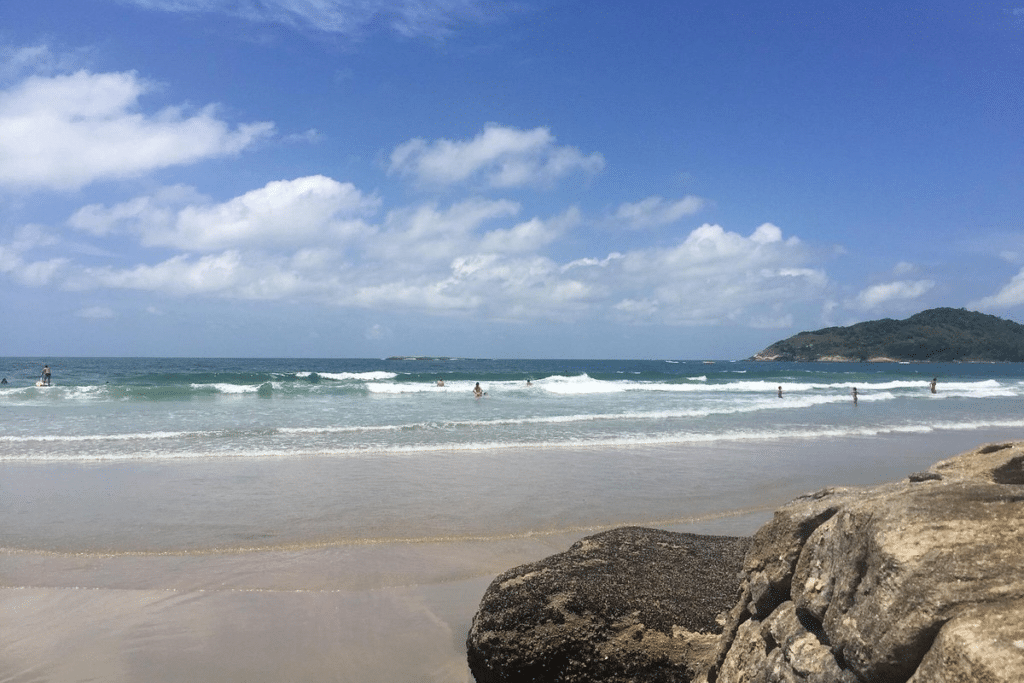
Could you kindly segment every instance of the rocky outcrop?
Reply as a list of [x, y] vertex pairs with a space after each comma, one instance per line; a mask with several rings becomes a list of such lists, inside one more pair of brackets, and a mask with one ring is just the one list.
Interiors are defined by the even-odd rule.
[[710, 665], [722, 627], [716, 618], [734, 605], [739, 585], [739, 573], [750, 539], [702, 536], [628, 526], [589, 537], [574, 544], [567, 552], [514, 569], [497, 577], [486, 590], [466, 641], [470, 668], [478, 683], [527, 681], [688, 682]]
[[[781, 509], [751, 540], [738, 579], [730, 559], [743, 540], [681, 535], [642, 529], [617, 530], [585, 539], [564, 554], [500, 575], [488, 589], [469, 635], [469, 661], [478, 683], [497, 681], [696, 681], [704, 683], [1020, 683], [1024, 673], [1024, 444], [992, 444], [942, 462], [901, 482], [865, 489], [828, 489], [797, 499]], [[730, 610], [716, 622], [716, 603]]]
[[940, 463], [906, 481], [865, 490], [832, 489], [801, 498], [784, 507], [755, 536], [745, 562], [740, 599], [729, 615], [715, 662], [705, 680], [716, 683], [793, 682], [863, 683], [1018, 682], [1024, 680], [1024, 571], [1024, 448], [1020, 445], [991, 445]]

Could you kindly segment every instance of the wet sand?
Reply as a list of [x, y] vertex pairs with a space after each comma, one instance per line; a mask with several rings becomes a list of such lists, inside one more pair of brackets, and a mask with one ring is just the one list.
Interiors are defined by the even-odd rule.
[[[327, 680], [390, 683], [395, 681], [470, 682], [463, 643], [481, 595], [493, 577], [509, 568], [565, 550], [579, 538], [607, 528], [603, 525], [550, 532], [528, 532], [494, 537], [429, 540], [356, 541], [290, 549], [183, 552], [47, 552], [29, 549], [0, 551], [0, 680], [135, 682], [244, 681], [248, 683]], [[751, 446], [764, 470], [748, 500], [775, 504], [744, 512], [695, 515], [681, 499], [677, 516], [646, 517], [651, 526], [703, 534], [750, 535], [771, 516], [772, 510], [797, 494], [830, 485], [865, 485], [898, 478], [985, 442], [1014, 438], [1009, 434], [973, 432], [932, 438], [915, 436], [796, 445], [778, 442]], [[797, 473], [776, 466], [827, 452], [835, 464], [813, 474]], [[736, 511], [745, 501], [735, 497], [726, 502]], [[664, 515], [660, 509], [640, 510], [637, 514]]]
[[[198, 555], [70, 555], [17, 551], [0, 554], [5, 587], [0, 589], [0, 611], [5, 643], [0, 659], [0, 673], [6, 678], [58, 681], [102, 680], [111, 683], [147, 680], [165, 683], [203, 680], [261, 682], [337, 680], [388, 683], [396, 681], [472, 682], [465, 661], [464, 640], [480, 598], [493, 577], [511, 567], [566, 550], [581, 534], [571, 533], [499, 540], [358, 545], [296, 551]], [[687, 526], [699, 533], [754, 531], [768, 516], [768, 512]]]

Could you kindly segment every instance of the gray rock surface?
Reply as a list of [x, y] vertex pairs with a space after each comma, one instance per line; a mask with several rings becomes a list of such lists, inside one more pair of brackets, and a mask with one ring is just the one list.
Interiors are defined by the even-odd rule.
[[741, 598], [731, 612], [719, 646], [718, 658], [705, 679], [717, 683], [738, 683], [778, 681], [951, 683], [955, 681], [1024, 682], [1024, 631], [1020, 630], [1024, 580], [1024, 448], [1020, 444], [990, 445], [937, 464], [924, 475], [914, 475], [906, 481], [864, 490], [834, 489], [797, 499], [783, 508], [756, 535], [745, 563]]
[[739, 573], [750, 539], [693, 535], [636, 527], [625, 527], [584, 538], [564, 553], [513, 569], [495, 578], [485, 593], [467, 639], [468, 661], [477, 682], [526, 681], [688, 682], [710, 663], [722, 625], [715, 619], [735, 603], [739, 586]]

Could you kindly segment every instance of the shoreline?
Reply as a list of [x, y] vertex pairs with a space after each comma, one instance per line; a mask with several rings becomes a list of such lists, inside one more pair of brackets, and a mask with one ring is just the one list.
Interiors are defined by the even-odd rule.
[[[543, 473], [518, 472], [518, 464], [491, 473], [503, 460], [492, 458], [476, 477], [515, 489], [508, 495], [527, 530], [442, 539], [346, 541], [294, 549], [209, 552], [129, 552], [0, 550], [4, 570], [0, 590], [0, 628], [8, 641], [0, 657], [0, 673], [11, 679], [31, 675], [50, 681], [73, 681], [92, 676], [113, 683], [146, 680], [162, 683], [187, 680], [256, 681], [347, 679], [378, 683], [405, 680], [471, 683], [465, 656], [465, 637], [484, 590], [496, 574], [563, 551], [580, 538], [604, 529], [633, 524], [706, 535], [749, 536], [772, 516], [774, 509], [803, 493], [831, 486], [866, 486], [902, 478], [981, 444], [1021, 438], [1010, 429], [953, 433], [834, 439], [811, 443], [773, 442], [702, 447], [700, 462], [681, 457], [677, 449], [651, 447], [625, 458], [612, 448], [592, 482], [586, 472], [572, 471], [551, 484], [557, 490], [608, 496], [608, 500], [572, 499], [561, 510], [530, 510], [528, 493], [536, 477], [551, 477], [573, 464], [572, 458], [551, 462]], [[73, 475], [88, 468], [71, 467], [47, 489], [57, 517], [74, 513], [78, 498], [59, 498], [85, 484]], [[119, 466], [121, 477], [106, 484], [115, 488], [139, 476], [165, 476], [167, 470]], [[0, 467], [5, 475], [17, 471], [33, 480], [46, 477], [53, 467]], [[693, 471], [711, 466], [721, 467], [703, 488], [688, 486]], [[756, 484], [742, 486], [733, 480], [749, 468], [757, 469]], [[715, 509], [725, 501], [753, 502], [747, 509]], [[510, 514], [502, 508], [476, 513], [486, 520]], [[453, 470], [438, 475], [453, 487], [468, 486], [475, 480], [450, 482]], [[470, 517], [476, 501], [471, 500], [453, 514]], [[109, 474], [109, 468], [93, 468], [94, 484]], [[478, 519], [465, 519], [470, 529], [480, 525]]]

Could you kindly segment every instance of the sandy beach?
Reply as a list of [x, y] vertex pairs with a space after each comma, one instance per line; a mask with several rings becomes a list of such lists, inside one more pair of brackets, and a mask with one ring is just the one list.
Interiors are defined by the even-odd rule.
[[[479, 599], [492, 578], [506, 569], [562, 551], [579, 538], [607, 527], [602, 519], [591, 528], [527, 529], [488, 536], [453, 534], [446, 538], [384, 538], [301, 544], [293, 548], [188, 549], [155, 551], [77, 552], [7, 549], [0, 556], [0, 629], [4, 637], [0, 674], [5, 680], [76, 681], [296, 681], [472, 681], [465, 663], [464, 640]], [[681, 531], [721, 535], [750, 535], [771, 516], [772, 508], [802, 492], [830, 485], [864, 485], [901, 477], [982, 442], [1012, 438], [1012, 434], [970, 432], [939, 437], [903, 436], [884, 439], [847, 439], [813, 443], [766, 443], [742, 452], [716, 453], [749, 464], [766, 463], [761, 483], [746, 492], [746, 512], [738, 504], [745, 496], [733, 490], [718, 510], [682, 497], [674, 506], [633, 488], [630, 482], [594, 509], [623, 510], [635, 496], [637, 517], [620, 520]], [[51, 503], [70, 516], [75, 515], [72, 477], [48, 484]], [[42, 477], [38, 469], [5, 468], [7, 486]], [[816, 459], [827, 458], [834, 466], [820, 470], [801, 466]], [[510, 480], [511, 496], [528, 495]]]

